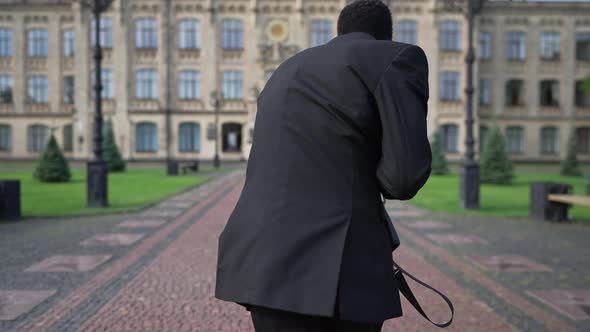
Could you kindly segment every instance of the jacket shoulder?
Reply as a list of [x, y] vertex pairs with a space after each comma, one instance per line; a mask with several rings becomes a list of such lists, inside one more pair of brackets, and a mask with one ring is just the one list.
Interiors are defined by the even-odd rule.
[[413, 54], [416, 52], [422, 52], [421, 48], [415, 45], [386, 40], [364, 40], [355, 45], [351, 45], [348, 62], [352, 66], [358, 70], [358, 72], [365, 73], [368, 85], [372, 90], [376, 87], [382, 76], [388, 69], [392, 63], [408, 50]]

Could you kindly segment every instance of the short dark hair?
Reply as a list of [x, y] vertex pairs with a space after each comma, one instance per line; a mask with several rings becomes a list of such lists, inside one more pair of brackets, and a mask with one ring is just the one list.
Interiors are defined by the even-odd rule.
[[377, 39], [382, 40], [392, 40], [392, 17], [388, 6], [379, 0], [357, 0], [346, 6], [341, 12], [338, 19], [338, 35], [346, 34], [352, 32], [365, 32], [370, 34]]

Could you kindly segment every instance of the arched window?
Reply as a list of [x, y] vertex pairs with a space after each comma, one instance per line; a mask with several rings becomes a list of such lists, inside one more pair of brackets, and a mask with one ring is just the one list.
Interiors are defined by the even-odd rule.
[[45, 146], [46, 146], [49, 134], [49, 128], [45, 125], [36, 124], [28, 126], [28, 150], [31, 152], [38, 152], [44, 150]]
[[178, 81], [179, 87], [179, 99], [184, 100], [196, 100], [200, 98], [200, 72], [197, 70], [183, 70], [179, 72], [179, 77]]
[[583, 153], [585, 154], [590, 153], [590, 127], [580, 127], [576, 129], [577, 149], [578, 153]]
[[144, 18], [140, 18], [135, 21], [135, 42], [136, 48], [145, 49], [154, 49], [158, 47], [158, 29], [157, 20], [152, 17], [146, 17]]
[[519, 126], [511, 126], [506, 128], [506, 151], [513, 154], [522, 153], [524, 152], [524, 129]]
[[244, 32], [242, 20], [238, 19], [224, 19], [222, 22], [222, 31], [221, 35], [222, 39], [222, 49], [244, 49]]
[[555, 107], [559, 105], [559, 81], [555, 80], [542, 80], [540, 83], [540, 102], [541, 106], [550, 107]]
[[505, 104], [508, 106], [520, 106], [524, 105], [524, 81], [520, 79], [512, 79], [507, 81], [506, 85], [505, 98]]
[[73, 150], [73, 126], [70, 124], [63, 126], [63, 150], [66, 152], [72, 152]]
[[417, 22], [414, 20], [400, 20], [397, 24], [395, 29], [396, 35], [396, 40], [399, 42], [411, 44], [417, 44]]
[[243, 75], [242, 71], [235, 70], [222, 71], [222, 91], [224, 99], [233, 100], [243, 99]]
[[461, 22], [452, 20], [445, 20], [440, 23], [439, 30], [439, 45], [441, 50], [446, 51], [457, 51], [461, 49]]
[[541, 154], [555, 154], [559, 152], [559, 141], [558, 136], [559, 132], [557, 127], [543, 127], [541, 130]]
[[311, 25], [311, 34], [310, 43], [311, 47], [322, 45], [328, 42], [332, 39], [333, 34], [332, 21], [323, 19], [315, 19], [317, 20], [312, 20]]
[[141, 122], [136, 125], [136, 152], [157, 152], [158, 147], [157, 140], [158, 142], [157, 127], [156, 123], [147, 122]]
[[443, 146], [445, 152], [450, 153], [454, 153], [458, 152], [458, 126], [454, 124], [446, 124], [442, 126], [442, 130]]
[[200, 49], [200, 24], [199, 20], [195, 19], [184, 19], [179, 22], [179, 49]]
[[184, 152], [200, 152], [200, 137], [201, 135], [200, 124], [194, 123], [185, 122], [180, 124], [179, 129], [179, 151]]
[[506, 60], [525, 60], [526, 56], [526, 33], [521, 31], [507, 31], [506, 34]]
[[6, 124], [0, 124], [0, 151], [10, 151], [12, 148], [12, 129], [10, 125]]

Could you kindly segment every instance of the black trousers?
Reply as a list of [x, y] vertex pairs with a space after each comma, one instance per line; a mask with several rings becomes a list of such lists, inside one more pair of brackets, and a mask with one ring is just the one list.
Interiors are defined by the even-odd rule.
[[342, 320], [335, 318], [306, 315], [256, 306], [250, 306], [250, 311], [254, 327], [256, 332], [380, 332], [382, 328], [382, 323], [376, 324], [355, 322]]

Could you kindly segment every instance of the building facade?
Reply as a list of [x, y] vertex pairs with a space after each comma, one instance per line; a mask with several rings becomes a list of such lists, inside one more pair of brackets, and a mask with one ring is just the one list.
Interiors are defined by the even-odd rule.
[[[339, 0], [116, 0], [101, 21], [100, 36], [96, 41], [92, 16], [86, 7], [70, 0], [0, 0], [0, 160], [29, 160], [37, 158], [52, 132], [69, 159], [86, 160], [91, 157], [94, 107], [94, 74], [93, 45], [98, 42], [103, 46], [102, 92], [103, 110], [124, 158], [133, 161], [212, 159], [215, 153], [215, 134], [218, 138], [221, 160], [242, 160], [248, 158], [256, 113], [256, 99], [266, 81], [282, 61], [305, 48], [323, 44], [336, 35], [336, 22], [340, 9], [349, 1]], [[476, 135], [482, 143], [487, 129], [497, 124], [505, 132], [508, 153], [517, 161], [558, 161], [565, 155], [570, 134], [575, 133], [580, 159], [590, 161], [590, 94], [581, 89], [580, 81], [590, 73], [590, 3], [488, 1], [477, 23], [475, 38], [477, 49], [476, 80]], [[440, 128], [448, 158], [457, 161], [461, 159], [465, 140], [465, 107], [467, 23], [460, 1], [424, 0], [395, 0], [387, 2], [394, 16], [394, 39], [422, 46], [428, 56], [430, 69], [429, 131]], [[217, 127], [213, 96], [214, 90], [223, 94]]]

